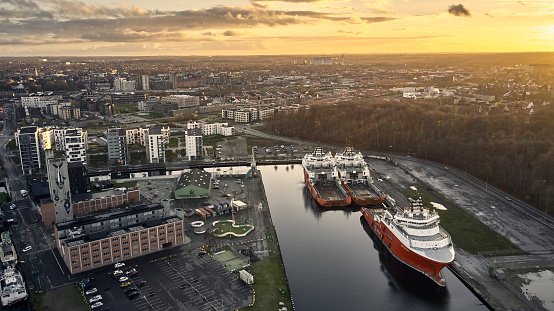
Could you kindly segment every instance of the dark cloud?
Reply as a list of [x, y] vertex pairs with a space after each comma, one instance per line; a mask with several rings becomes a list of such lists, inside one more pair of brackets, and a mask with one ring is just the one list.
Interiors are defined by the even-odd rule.
[[222, 34], [225, 36], [240, 36], [240, 33], [239, 33], [235, 31], [230, 30], [226, 31]]
[[[287, 11], [262, 9], [253, 6], [233, 7], [219, 6], [201, 10], [169, 11], [149, 11], [136, 7], [131, 8], [123, 7], [112, 8], [100, 5], [89, 5], [83, 2], [76, 2], [65, 0], [43, 0], [49, 3], [51, 7], [41, 10], [32, 10], [34, 2], [30, 0], [0, 0], [0, 34], [0, 44], [5, 44], [36, 40], [37, 44], [57, 43], [61, 40], [92, 42], [117, 42], [178, 41], [193, 37], [236, 36], [240, 35], [242, 29], [261, 27], [272, 27], [309, 24], [313, 25], [325, 22], [339, 22], [343, 24], [365, 24], [395, 20], [389, 17], [352, 17], [344, 15], [313, 11]], [[190, 31], [200, 31], [199, 35], [191, 35]]]
[[39, 5], [33, 1], [23, 0], [0, 0], [0, 4], [8, 4], [17, 8], [25, 9], [29, 9], [36, 10], [40, 9]]
[[470, 11], [465, 8], [462, 4], [457, 4], [459, 5], [451, 5], [448, 10], [448, 14], [449, 13], [455, 16], [470, 17], [471, 15]]

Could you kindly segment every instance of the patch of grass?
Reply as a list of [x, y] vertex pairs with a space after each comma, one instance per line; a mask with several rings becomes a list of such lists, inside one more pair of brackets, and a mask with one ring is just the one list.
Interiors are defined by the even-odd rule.
[[251, 229], [251, 226], [236, 226], [238, 225], [233, 226], [231, 222], [220, 222], [214, 225], [216, 234], [222, 234], [228, 232], [232, 232], [236, 234], [244, 234]]
[[1, 203], [10, 202], [11, 200], [10, 194], [8, 193], [0, 193], [0, 201]]
[[119, 183], [121, 182], [112, 181], [114, 188], [123, 188], [121, 187], [129, 188], [133, 188], [135, 187], [137, 183], [136, 181], [124, 182]]
[[6, 145], [6, 149], [13, 150], [15, 150], [19, 148], [17, 147], [15, 139], [10, 139], [10, 141]]
[[170, 141], [168, 145], [169, 148], [177, 148], [179, 143], [179, 142], [178, 138], [172, 137], [171, 139], [170, 137]]
[[208, 145], [214, 146], [218, 144], [218, 142], [219, 142], [225, 139], [225, 136], [221, 135], [212, 135], [214, 136], [204, 137], [203, 140], [203, 145], [206, 146], [210, 146]]
[[292, 304], [285, 279], [285, 272], [282, 265], [282, 261], [280, 256], [273, 256], [253, 264], [250, 272], [254, 275], [254, 283], [252, 286], [255, 292], [255, 298], [254, 305], [243, 310], [250, 310], [248, 311], [259, 310], [275, 310], [280, 309], [279, 302], [284, 302], [288, 310], [292, 310]]
[[[70, 310], [83, 311], [90, 310], [76, 284], [74, 284], [37, 294], [31, 294], [31, 303], [33, 307], [33, 310], [40, 311]], [[59, 298], [63, 296], [63, 300]]]
[[89, 165], [102, 167], [107, 166], [107, 159], [106, 155], [90, 155], [89, 160]]
[[114, 106], [114, 113], [129, 113], [138, 112], [138, 105], [136, 104], [117, 104], [115, 105]]
[[432, 209], [431, 202], [436, 202], [445, 206], [448, 210], [436, 210], [440, 217], [440, 224], [451, 236], [454, 243], [462, 249], [472, 254], [476, 254], [480, 252], [488, 252], [512, 250], [516, 252], [520, 253], [518, 248], [508, 240], [492, 230], [487, 226], [470, 214], [431, 189], [427, 189], [424, 185], [418, 185], [418, 191], [410, 190], [405, 191], [404, 196], [414, 198], [421, 197], [424, 203], [425, 207]]

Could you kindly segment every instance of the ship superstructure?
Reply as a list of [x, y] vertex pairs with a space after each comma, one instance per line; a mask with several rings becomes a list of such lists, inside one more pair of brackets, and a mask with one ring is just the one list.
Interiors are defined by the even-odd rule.
[[333, 156], [330, 152], [325, 153], [321, 147], [316, 147], [312, 153], [304, 156], [302, 163], [304, 170], [305, 183], [313, 197], [321, 206], [326, 207], [348, 206], [351, 202], [351, 198], [348, 192], [341, 182], [338, 173]]
[[440, 271], [454, 260], [455, 255], [452, 242], [449, 234], [439, 226], [439, 214], [424, 207], [420, 199], [410, 199], [410, 206], [406, 208], [396, 207], [394, 203], [386, 208], [371, 209], [367, 208], [361, 208], [362, 213], [372, 229], [394, 256], [402, 262], [427, 276], [441, 286], [447, 285]]
[[355, 152], [352, 147], [346, 147], [343, 152], [335, 156], [335, 160], [341, 182], [347, 190], [352, 198], [352, 202], [361, 206], [374, 206], [384, 203], [386, 199], [384, 194], [374, 183], [370, 174], [369, 166], [360, 152]]
[[8, 267], [0, 273], [0, 281], [1, 301], [3, 306], [8, 306], [13, 305], [28, 298], [28, 295], [23, 278], [19, 271], [12, 267]]

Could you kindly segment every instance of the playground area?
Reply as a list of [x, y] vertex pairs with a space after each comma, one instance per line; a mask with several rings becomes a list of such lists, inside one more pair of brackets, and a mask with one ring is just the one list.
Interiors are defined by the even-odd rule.
[[254, 230], [254, 226], [250, 225], [236, 225], [234, 220], [222, 220], [220, 221], [214, 221], [213, 224], [214, 229], [214, 233], [216, 237], [232, 236], [239, 237], [243, 237], [250, 233], [250, 232]]
[[215, 259], [227, 269], [232, 272], [233, 271], [237, 271], [245, 268], [250, 266], [250, 258], [241, 254], [236, 250], [229, 246], [222, 246], [216, 249], [215, 249], [212, 256]]

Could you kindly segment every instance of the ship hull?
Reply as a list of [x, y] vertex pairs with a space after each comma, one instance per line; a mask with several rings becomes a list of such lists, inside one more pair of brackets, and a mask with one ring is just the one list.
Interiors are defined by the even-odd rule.
[[376, 206], [385, 203], [386, 199], [385, 196], [377, 197], [364, 198], [360, 197], [352, 196], [352, 202], [358, 205], [363, 206]]
[[305, 183], [309, 190], [312, 196], [320, 206], [331, 208], [332, 207], [342, 207], [350, 205], [352, 201], [351, 202], [351, 197], [347, 195], [348, 196], [344, 199], [336, 200], [326, 200], [322, 198], [319, 196], [317, 191], [314, 187], [314, 185], [310, 182], [308, 174], [305, 169], [304, 172]]
[[437, 284], [442, 287], [446, 286], [446, 282], [443, 277], [441, 271], [441, 270], [451, 262], [439, 262], [426, 257], [424, 257], [411, 250], [400, 241], [383, 222], [377, 222], [370, 213], [362, 208], [361, 210], [364, 217], [373, 231], [382, 242], [384, 246], [388, 249], [393, 256], [406, 265], [420, 272], [431, 279]]

